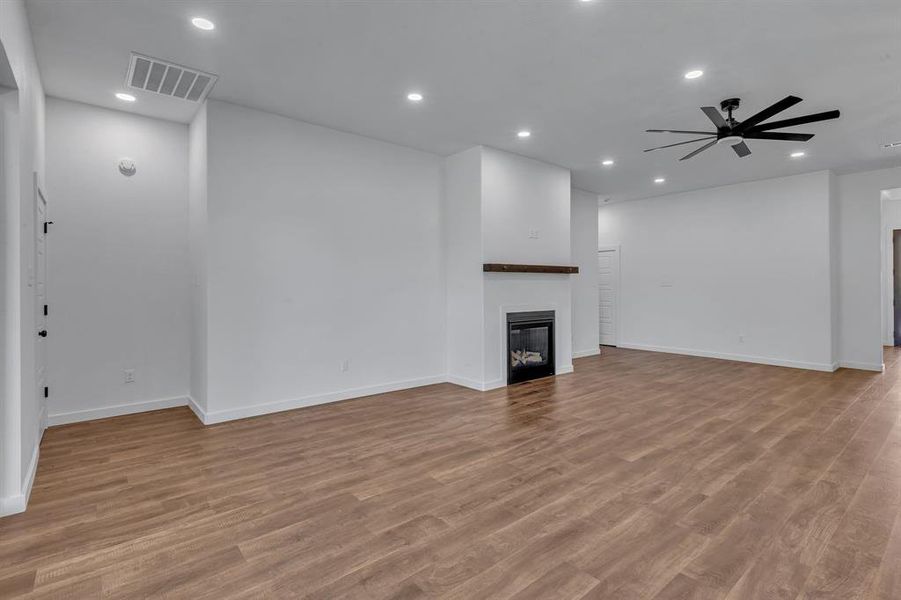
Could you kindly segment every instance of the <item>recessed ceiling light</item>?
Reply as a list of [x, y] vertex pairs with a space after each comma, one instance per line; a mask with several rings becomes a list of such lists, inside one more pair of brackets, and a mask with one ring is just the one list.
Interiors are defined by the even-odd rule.
[[801, 151], [795, 151], [797, 152], [792, 152], [790, 155], [791, 158], [800, 158], [805, 156], [807, 152]]
[[701, 77], [705, 73], [701, 70], [692, 70], [685, 73], [684, 76], [685, 79], [696, 79]]
[[604, 166], [610, 166], [614, 165], [614, 161], [611, 159], [604, 159], [601, 164]]
[[654, 183], [657, 184], [661, 184], [665, 182], [666, 181], [665, 178], [661, 177], [659, 177], [654, 179]]
[[191, 23], [197, 28], [205, 31], [209, 31], [215, 29], [215, 24], [211, 21], [205, 18], [199, 17], [195, 17], [191, 19]]
[[136, 97], [130, 94], [126, 93], [121, 93], [121, 92], [115, 94], [116, 98], [123, 101], [128, 102], [134, 102], [136, 101]]
[[518, 138], [528, 138], [531, 136], [531, 132], [527, 130], [522, 130], [517, 133]]
[[407, 95], [407, 99], [410, 101], [415, 102], [419, 102], [423, 100], [423, 95], [420, 93], [416, 92], [412, 92]]

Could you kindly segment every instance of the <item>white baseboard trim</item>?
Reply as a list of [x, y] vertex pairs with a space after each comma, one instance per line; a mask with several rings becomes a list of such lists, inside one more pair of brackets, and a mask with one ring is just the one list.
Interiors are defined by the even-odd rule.
[[32, 455], [31, 460], [25, 474], [20, 494], [14, 496], [0, 497], [0, 517], [21, 513], [25, 511], [28, 503], [34, 482], [39, 461], [40, 447], [40, 438], [36, 442]]
[[298, 398], [256, 404], [238, 408], [216, 411], [203, 411], [203, 423], [208, 425], [284, 411], [327, 403], [379, 394], [446, 382], [447, 378], [443, 375], [434, 376], [350, 389]]
[[508, 385], [506, 378], [498, 379], [486, 382], [482, 384], [481, 391], [488, 391], [505, 387]]
[[600, 347], [595, 348], [586, 350], [573, 351], [572, 356], [573, 359], [581, 358], [591, 356], [600, 355]]
[[883, 363], [865, 363], [850, 361], [840, 361], [837, 365], [841, 368], [864, 370], [878, 372], [884, 372], [885, 367]]
[[206, 424], [206, 412], [192, 396], [188, 395], [187, 397], [188, 401], [188, 406], [192, 411], [201, 423]]
[[79, 422], [151, 411], [188, 405], [188, 399], [185, 395], [169, 398], [159, 399], [134, 403], [88, 409], [63, 413], [49, 414], [47, 423], [52, 426]]
[[629, 349], [676, 354], [751, 363], [828, 372], [835, 371], [833, 363], [814, 363], [801, 361], [746, 355], [716, 352], [691, 349], [659, 346], [621, 342], [617, 347]]
[[483, 383], [479, 381], [460, 376], [451, 375], [447, 375], [445, 379], [446, 382], [479, 391], [485, 391], [485, 387]]

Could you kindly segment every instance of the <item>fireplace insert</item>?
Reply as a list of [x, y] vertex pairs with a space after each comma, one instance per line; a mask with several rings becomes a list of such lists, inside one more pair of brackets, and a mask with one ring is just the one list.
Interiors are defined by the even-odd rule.
[[507, 383], [511, 384], [555, 374], [554, 339], [554, 329], [555, 315], [554, 311], [511, 312], [507, 314]]

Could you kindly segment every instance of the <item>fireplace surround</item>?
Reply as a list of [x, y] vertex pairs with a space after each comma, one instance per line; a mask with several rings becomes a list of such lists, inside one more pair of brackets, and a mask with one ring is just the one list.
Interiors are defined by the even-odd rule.
[[555, 374], [554, 338], [555, 312], [551, 311], [507, 312], [507, 338], [506, 343], [507, 383], [512, 384]]

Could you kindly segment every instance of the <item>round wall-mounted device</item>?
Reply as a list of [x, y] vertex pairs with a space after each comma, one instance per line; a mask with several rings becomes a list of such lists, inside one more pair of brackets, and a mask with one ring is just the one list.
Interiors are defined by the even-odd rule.
[[130, 177], [136, 173], [136, 168], [135, 164], [133, 160], [128, 158], [124, 158], [119, 161], [118, 168], [120, 173], [125, 176]]

